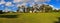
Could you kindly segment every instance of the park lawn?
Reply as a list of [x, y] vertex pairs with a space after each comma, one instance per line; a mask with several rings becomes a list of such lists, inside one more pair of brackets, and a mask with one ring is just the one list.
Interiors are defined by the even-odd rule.
[[0, 15], [4, 15], [13, 14], [17, 14], [18, 16], [18, 18], [0, 18], [0, 23], [55, 23], [53, 22], [58, 21], [58, 17], [60, 16], [60, 13], [56, 12], [57, 13], [53, 12], [55, 13], [14, 13], [2, 14]]

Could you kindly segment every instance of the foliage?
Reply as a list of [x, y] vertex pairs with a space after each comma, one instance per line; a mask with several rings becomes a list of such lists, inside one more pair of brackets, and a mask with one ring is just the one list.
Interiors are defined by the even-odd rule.
[[52, 11], [53, 8], [51, 6], [42, 4], [40, 7], [40, 10], [42, 10], [42, 12], [48, 12]]

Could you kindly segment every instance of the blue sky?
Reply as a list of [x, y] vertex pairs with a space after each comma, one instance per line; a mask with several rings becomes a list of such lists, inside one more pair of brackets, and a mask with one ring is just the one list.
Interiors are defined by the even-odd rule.
[[7, 9], [11, 11], [16, 11], [18, 9], [17, 6], [19, 3], [20, 5], [24, 3], [25, 4], [28, 6], [28, 5], [32, 5], [30, 4], [36, 2], [38, 3], [42, 3], [40, 2], [45, 1], [43, 3], [49, 4], [53, 6], [54, 6], [54, 8], [60, 9], [60, 0], [23, 0], [25, 1], [19, 0], [0, 0], [0, 10], [5, 10], [5, 8], [9, 8]]
[[52, 1], [48, 3], [52, 5], [56, 7], [54, 8], [60, 8], [60, 0], [58, 1], [54, 0], [50, 0]]

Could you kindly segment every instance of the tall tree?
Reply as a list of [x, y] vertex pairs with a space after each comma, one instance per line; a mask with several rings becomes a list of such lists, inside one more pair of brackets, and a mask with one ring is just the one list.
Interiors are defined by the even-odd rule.
[[50, 12], [52, 9], [52, 7], [48, 5], [42, 4], [40, 7], [41, 12]]
[[20, 7], [19, 5], [17, 12], [19, 12], [20, 8]]
[[48, 5], [46, 5], [45, 10], [45, 12], [51, 12], [52, 11], [52, 7]]
[[37, 12], [39, 9], [39, 8], [38, 4], [36, 4], [32, 6], [32, 8], [33, 12]]

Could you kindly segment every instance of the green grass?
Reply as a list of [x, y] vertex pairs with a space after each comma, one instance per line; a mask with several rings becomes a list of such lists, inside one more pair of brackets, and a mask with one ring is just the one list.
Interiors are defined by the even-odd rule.
[[52, 13], [14, 13], [2, 14], [0, 15], [6, 15], [11, 14], [15, 14], [19, 15], [18, 18], [0, 18], [0, 23], [54, 23], [54, 21], [58, 21], [58, 18], [56, 18], [60, 16], [60, 13], [56, 12], [57, 13], [54, 12]]

